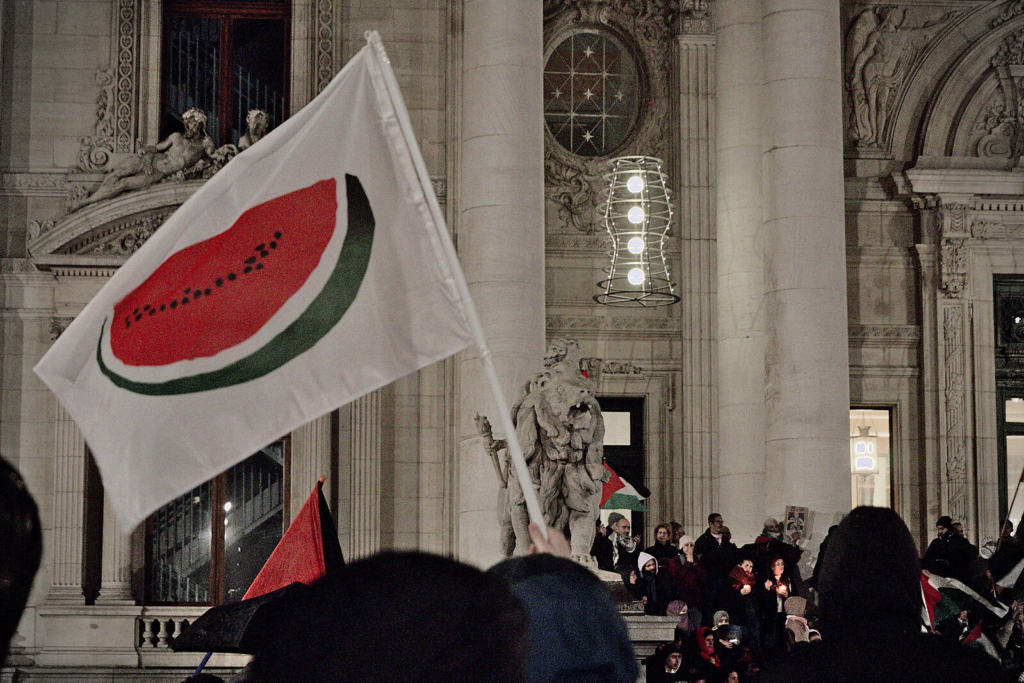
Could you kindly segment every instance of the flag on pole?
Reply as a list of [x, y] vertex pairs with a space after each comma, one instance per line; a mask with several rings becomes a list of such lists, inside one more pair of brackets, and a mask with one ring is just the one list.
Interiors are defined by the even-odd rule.
[[297, 514], [245, 594], [243, 600], [261, 596], [296, 582], [310, 584], [326, 575], [339, 571], [344, 565], [343, 555], [327, 502], [321, 489], [325, 478], [321, 477], [302, 508]]
[[604, 509], [626, 509], [641, 512], [647, 511], [642, 501], [647, 497], [642, 495], [632, 484], [622, 477], [605, 461], [604, 465], [610, 476], [607, 482], [603, 484], [601, 503], [600, 507]]
[[995, 619], [1002, 619], [1008, 612], [1006, 607], [988, 600], [958, 580], [939, 576], [927, 571], [921, 571], [922, 594], [928, 618], [932, 627], [936, 626], [945, 619], [958, 614], [963, 609], [971, 609], [975, 615], [989, 614]]
[[465, 287], [417, 149], [412, 146], [401, 96], [393, 97], [393, 76], [381, 50], [366, 46], [309, 105], [238, 156], [197, 191], [103, 287], [35, 368], [81, 429], [101, 471], [105, 488], [123, 529], [133, 528], [159, 507], [232, 466], [284, 433], [420, 368], [447, 357], [473, 343], [476, 321], [468, 317]]

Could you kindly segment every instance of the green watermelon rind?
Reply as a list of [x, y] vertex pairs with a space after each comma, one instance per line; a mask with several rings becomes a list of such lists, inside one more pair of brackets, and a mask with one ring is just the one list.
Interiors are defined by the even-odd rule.
[[220, 389], [248, 382], [268, 374], [310, 349], [337, 325], [356, 298], [368, 268], [374, 239], [375, 221], [369, 201], [358, 178], [346, 173], [346, 186], [348, 205], [348, 229], [336, 264], [326, 284], [300, 316], [258, 350], [219, 369], [162, 382], [149, 383], [130, 380], [112, 371], [102, 360], [103, 328], [97, 348], [97, 361], [101, 371], [117, 386], [137, 394], [156, 396], [178, 395]]

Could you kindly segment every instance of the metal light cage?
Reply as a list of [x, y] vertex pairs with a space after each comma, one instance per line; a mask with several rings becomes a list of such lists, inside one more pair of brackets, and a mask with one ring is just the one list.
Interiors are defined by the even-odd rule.
[[612, 159], [612, 171], [603, 177], [607, 188], [606, 200], [597, 207], [610, 239], [610, 266], [604, 270], [608, 277], [596, 285], [604, 291], [594, 296], [594, 300], [604, 305], [650, 307], [672, 305], [681, 300], [674, 292], [674, 284], [670, 278], [664, 252], [666, 237], [671, 224], [673, 208], [666, 182], [667, 176], [662, 170], [662, 160], [644, 156], [628, 156]]

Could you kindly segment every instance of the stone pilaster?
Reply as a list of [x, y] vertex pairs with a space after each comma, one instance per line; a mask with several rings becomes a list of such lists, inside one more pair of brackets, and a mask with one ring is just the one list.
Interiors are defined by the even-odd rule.
[[292, 432], [291, 443], [290, 492], [289, 511], [292, 519], [297, 515], [321, 475], [327, 477], [323, 490], [327, 501], [332, 500], [331, 487], [335, 485], [330, 478], [331, 458], [331, 414], [329, 413], [311, 421]]
[[54, 494], [52, 562], [51, 587], [46, 601], [50, 603], [62, 603], [83, 604], [82, 567], [84, 498], [85, 444], [84, 438], [77, 426], [60, 403], [54, 397], [55, 410], [53, 490]]
[[134, 604], [131, 588], [131, 558], [132, 534], [124, 532], [117, 521], [108, 498], [104, 495], [101, 582], [100, 594], [97, 599], [97, 604]]
[[678, 38], [679, 53], [680, 167], [678, 210], [682, 266], [680, 290], [683, 301], [682, 408], [684, 468], [684, 523], [689, 527], [699, 526], [705, 510], [713, 505], [712, 491], [714, 456], [717, 450], [718, 429], [717, 304], [717, 260], [714, 159], [715, 155], [715, 40], [706, 12], [685, 16], [683, 33]]
[[[717, 473], [718, 497], [714, 504], [738, 539], [753, 538], [763, 522], [766, 413], [764, 370], [766, 323], [764, 307], [765, 267], [762, 210], [761, 146], [763, 62], [760, 3], [747, 0], [719, 0], [713, 4], [715, 32], [717, 187], [717, 226], [718, 420], [719, 428]], [[693, 520], [695, 527], [703, 526], [703, 520]]]
[[376, 391], [353, 402], [350, 406], [351, 428], [350, 435], [351, 493], [350, 497], [351, 555], [353, 559], [370, 555], [380, 549], [381, 531], [381, 391]]
[[[541, 366], [545, 342], [543, 135], [543, 13], [541, 0], [465, 0], [463, 6], [462, 95], [460, 159], [456, 231], [460, 260], [485, 333], [505, 398], [511, 406], [525, 381]], [[474, 348], [461, 356], [460, 368], [458, 528], [457, 554], [461, 560], [484, 566], [499, 560], [498, 527], [495, 512], [498, 484], [491, 465], [483, 451], [474, 421], [476, 412], [491, 415], [493, 424], [499, 424], [495, 406]]]
[[781, 514], [787, 504], [810, 507], [812, 515], [811, 541], [821, 540], [839, 513], [848, 511], [852, 500], [849, 467], [849, 367], [846, 283], [842, 102], [841, 34], [839, 4], [831, 0], [763, 0], [761, 25], [764, 50], [763, 108], [757, 113], [764, 118], [762, 155], [765, 270], [765, 307], [768, 335], [765, 348], [766, 470], [767, 513]]

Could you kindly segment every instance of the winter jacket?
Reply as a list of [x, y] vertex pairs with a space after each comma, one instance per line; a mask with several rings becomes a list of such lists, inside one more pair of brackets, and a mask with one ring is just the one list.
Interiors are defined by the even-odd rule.
[[674, 580], [676, 596], [685, 602], [692, 609], [705, 610], [707, 597], [707, 572], [702, 562], [696, 559], [692, 562], [687, 562], [684, 555], [678, 554], [669, 561], [668, 571]]

